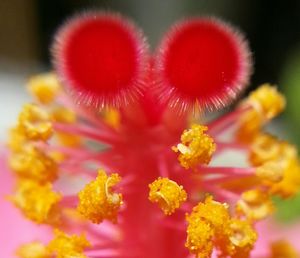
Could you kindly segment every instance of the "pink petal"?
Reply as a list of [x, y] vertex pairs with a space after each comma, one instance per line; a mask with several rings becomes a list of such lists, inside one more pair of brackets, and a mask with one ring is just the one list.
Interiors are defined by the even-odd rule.
[[274, 220], [267, 220], [261, 222], [257, 224], [258, 238], [255, 248], [251, 253], [251, 257], [259, 258], [260, 257], [268, 257], [270, 254], [270, 246], [272, 242], [283, 240], [287, 241], [300, 254], [300, 248], [299, 244], [300, 234], [300, 222], [295, 223], [291, 224], [285, 224], [281, 225]]

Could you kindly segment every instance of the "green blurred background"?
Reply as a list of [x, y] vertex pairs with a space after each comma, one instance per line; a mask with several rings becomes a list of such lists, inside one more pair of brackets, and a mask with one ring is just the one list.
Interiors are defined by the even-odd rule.
[[[198, 15], [217, 16], [226, 20], [240, 28], [246, 35], [249, 40], [254, 57], [254, 73], [251, 80], [250, 90], [265, 82], [277, 84], [280, 89], [287, 96], [288, 104], [286, 112], [270, 127], [282, 137], [292, 141], [300, 146], [300, 111], [298, 105], [300, 101], [300, 0], [294, 0], [285, 1], [277, 0], [133, 0], [0, 0], [0, 82], [1, 75], [22, 73], [26, 75], [38, 71], [50, 69], [49, 47], [52, 41], [53, 35], [60, 24], [69, 16], [77, 12], [96, 8], [104, 10], [118, 11], [134, 20], [145, 32], [153, 49], [165, 31], [177, 20], [186, 17]], [[300, 213], [300, 197], [296, 197], [285, 204], [278, 200], [281, 212], [277, 215], [283, 220], [289, 221]], [[7, 86], [0, 84], [0, 88]]]

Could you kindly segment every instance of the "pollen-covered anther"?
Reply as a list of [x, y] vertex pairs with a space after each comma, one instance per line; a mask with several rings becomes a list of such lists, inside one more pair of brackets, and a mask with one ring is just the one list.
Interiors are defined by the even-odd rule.
[[17, 176], [24, 178], [31, 179], [41, 183], [52, 182], [57, 178], [58, 166], [56, 162], [49, 156], [41, 150], [34, 147], [30, 145], [26, 145], [17, 152], [12, 153], [9, 158], [9, 164], [11, 169], [15, 172]]
[[231, 220], [229, 224], [230, 232], [229, 238], [231, 245], [231, 257], [239, 258], [240, 257], [248, 257], [251, 250], [252, 250], [257, 239], [257, 234], [250, 222], [246, 220], [232, 219]]
[[210, 257], [213, 249], [217, 243], [215, 241], [219, 236], [227, 234], [227, 229], [230, 218], [228, 210], [228, 205], [217, 202], [213, 200], [211, 196], [208, 196], [204, 203], [200, 203], [194, 207], [191, 213], [186, 215], [186, 219], [188, 223], [187, 232], [187, 237], [185, 245], [189, 250], [193, 254], [195, 254], [197, 258], [204, 257]]
[[295, 248], [288, 242], [284, 240], [278, 240], [280, 241], [273, 242], [271, 245], [271, 254], [270, 258], [276, 258], [280, 257], [285, 258], [298, 258], [299, 256], [299, 254]]
[[79, 199], [79, 203], [77, 207], [78, 212], [84, 216], [85, 218], [90, 220], [94, 223], [99, 223], [106, 219], [116, 223], [117, 219], [118, 212], [122, 203], [122, 194], [113, 192], [112, 187], [119, 183], [121, 179], [119, 175], [115, 173], [108, 176], [104, 170], [99, 170], [97, 178], [93, 181], [89, 183], [80, 191], [78, 195]]
[[28, 83], [27, 87], [29, 91], [40, 103], [45, 104], [49, 104], [54, 101], [57, 96], [61, 90], [61, 86], [55, 74], [53, 73], [44, 73], [46, 74], [42, 74], [35, 76], [31, 77]]
[[78, 236], [79, 235], [68, 235], [61, 231], [56, 229], [54, 232], [55, 236], [53, 240], [49, 243], [47, 247], [55, 256], [55, 257], [60, 258], [67, 258], [71, 257], [82, 258], [87, 258], [87, 257], [84, 253], [85, 248], [89, 247], [92, 245], [90, 243], [83, 234]]
[[162, 178], [160, 177], [150, 184], [149, 185], [150, 190], [149, 195], [149, 200], [154, 203], [157, 203], [166, 215], [169, 215], [175, 212], [175, 210], [179, 208], [183, 202], [185, 202], [187, 198], [187, 195], [185, 191], [182, 186], [178, 185], [176, 182], [171, 180], [167, 178]]
[[284, 110], [286, 103], [284, 96], [277, 91], [276, 87], [269, 84], [263, 84], [256, 90], [252, 92], [246, 101], [249, 104], [255, 109], [258, 114], [262, 115], [263, 123], [272, 119]]
[[248, 98], [244, 101], [242, 106], [248, 106], [253, 107], [244, 113], [239, 122], [239, 128], [237, 131], [237, 136], [241, 141], [246, 142], [250, 142], [259, 134], [261, 127], [282, 112], [285, 107], [286, 102], [284, 96], [277, 91], [276, 87], [272, 86], [268, 84], [262, 84], [259, 88], [252, 92]]
[[285, 169], [284, 170], [283, 174], [283, 178], [280, 182], [274, 183], [269, 183], [269, 185], [266, 181], [266, 185], [270, 187], [269, 190], [270, 193], [279, 195], [283, 198], [287, 198], [293, 196], [299, 192], [300, 188], [300, 163], [298, 159], [296, 158], [291, 158], [287, 160], [287, 164]]
[[256, 190], [250, 190], [243, 193], [240, 200], [237, 202], [236, 209], [237, 214], [244, 216], [248, 219], [252, 221], [256, 221], [261, 220], [267, 217], [271, 214], [272, 214], [274, 210], [274, 206], [268, 193], [266, 193], [258, 189], [254, 189]]
[[186, 248], [187, 247], [191, 254], [195, 254], [197, 258], [203, 258], [210, 257], [214, 246], [213, 245], [212, 239], [214, 235], [214, 230], [210, 223], [204, 220], [197, 216], [193, 216], [193, 214], [192, 213], [189, 217], [188, 215], [186, 219], [188, 223], [187, 232], [187, 238], [185, 244]]
[[216, 145], [213, 139], [209, 135], [204, 132], [209, 129], [205, 126], [194, 124], [189, 130], [185, 130], [181, 136], [181, 142], [177, 146], [172, 148], [175, 152], [179, 152], [179, 156], [178, 159], [182, 167], [187, 169], [194, 168], [198, 165], [202, 165], [203, 164], [207, 165], [210, 161], [213, 154], [216, 149]]
[[255, 166], [259, 166], [263, 164], [267, 161], [273, 160], [278, 158], [280, 155], [280, 146], [281, 148], [280, 142], [277, 138], [269, 134], [264, 133], [260, 133], [254, 138], [250, 148], [249, 159], [250, 163]]
[[24, 105], [22, 110], [20, 114], [19, 113], [18, 126], [19, 128], [28, 139], [33, 140], [41, 140], [45, 141], [47, 140], [52, 136], [53, 132], [52, 124], [49, 117], [48, 113], [35, 104], [28, 104]]
[[33, 181], [24, 179], [19, 181], [15, 192], [11, 199], [16, 206], [21, 210], [26, 217], [38, 223], [54, 224], [59, 221], [59, 210], [58, 206], [61, 199], [61, 195], [57, 193], [52, 190], [52, 185], [49, 183], [41, 185]]
[[17, 249], [16, 254], [18, 257], [23, 258], [51, 258], [53, 257], [51, 253], [48, 249], [47, 246], [40, 242], [35, 241], [30, 243], [24, 244]]
[[20, 128], [16, 126], [16, 127], [11, 128], [9, 132], [8, 142], [7, 145], [11, 152], [18, 152], [23, 150], [24, 146], [26, 143], [28, 141], [26, 136], [25, 136]]
[[284, 160], [276, 160], [272, 161], [268, 161], [266, 162], [262, 165], [256, 168], [255, 173], [260, 179], [265, 180], [271, 182], [279, 182], [283, 179], [284, 173], [285, 168], [286, 170], [287, 162]]

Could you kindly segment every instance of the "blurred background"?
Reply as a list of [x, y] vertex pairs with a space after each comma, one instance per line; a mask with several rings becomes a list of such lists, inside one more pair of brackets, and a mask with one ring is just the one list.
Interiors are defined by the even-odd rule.
[[[53, 35], [61, 23], [69, 16], [82, 10], [97, 9], [118, 11], [134, 20], [147, 34], [153, 49], [165, 31], [176, 21], [181, 18], [199, 15], [217, 16], [235, 25], [244, 31], [249, 41], [254, 57], [254, 72], [249, 89], [250, 90], [265, 82], [277, 84], [281, 91], [286, 95], [288, 102], [287, 110], [280, 118], [271, 125], [271, 130], [276, 131], [281, 137], [292, 141], [300, 146], [300, 112], [298, 104], [300, 100], [300, 0], [294, 0], [285, 1], [279, 0], [170, 0], [48, 0], [0, 0], [0, 115], [0, 139], [4, 139], [7, 128], [13, 123], [22, 103], [28, 100], [24, 87], [27, 78], [32, 74], [51, 69], [51, 63], [49, 51]], [[300, 201], [299, 197], [286, 204], [279, 215], [284, 220], [288, 220], [295, 214], [300, 214]], [[289, 212], [291, 206], [296, 212]]]

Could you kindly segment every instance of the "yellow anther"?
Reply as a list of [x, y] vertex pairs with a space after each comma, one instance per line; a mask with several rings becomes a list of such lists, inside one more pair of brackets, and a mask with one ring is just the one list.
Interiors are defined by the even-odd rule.
[[256, 111], [256, 110], [251, 109], [253, 110], [248, 110], [244, 115], [243, 114], [239, 120], [239, 127], [236, 133], [238, 140], [244, 143], [250, 143], [256, 136], [259, 132], [261, 128], [261, 117]]
[[46, 74], [41, 74], [33, 77], [29, 79], [28, 85], [28, 89], [31, 94], [40, 102], [44, 104], [48, 104], [52, 102], [58, 94], [61, 89], [61, 87], [59, 83], [55, 74], [51, 73], [44, 73]]
[[252, 165], [257, 166], [263, 165], [265, 162], [279, 160], [285, 160], [297, 157], [297, 151], [296, 147], [292, 145], [287, 142], [278, 140], [277, 138], [268, 134], [261, 133], [255, 137], [250, 149], [249, 160]]
[[61, 199], [61, 195], [53, 191], [50, 183], [43, 185], [41, 185], [33, 181], [27, 180], [20, 180], [17, 186], [16, 192], [11, 198], [13, 202], [23, 213], [26, 217], [38, 223], [43, 223], [52, 224], [57, 222], [58, 218], [58, 203]]
[[200, 203], [194, 207], [190, 215], [186, 215], [186, 219], [188, 223], [187, 232], [187, 240], [185, 244], [191, 253], [196, 255], [196, 257], [210, 257], [214, 247], [217, 250], [221, 257], [233, 257], [237, 258], [244, 257], [248, 257], [250, 251], [253, 247], [257, 237], [256, 233], [249, 222], [231, 218], [228, 209], [228, 205], [213, 201], [212, 197], [208, 196], [204, 203]]
[[216, 146], [212, 138], [204, 132], [208, 130], [208, 127], [194, 124], [191, 129], [185, 130], [181, 136], [181, 143], [176, 146], [172, 148], [175, 152], [179, 152], [179, 156], [178, 159], [180, 163], [183, 167], [187, 169], [189, 168], [193, 168], [198, 165], [203, 164], [207, 164], [209, 163], [214, 152], [216, 148]]
[[237, 138], [243, 142], [251, 142], [254, 137], [258, 134], [263, 125], [276, 116], [284, 109], [285, 105], [285, 100], [283, 96], [277, 91], [275, 87], [268, 84], [262, 84], [257, 90], [253, 91], [250, 95], [244, 102], [244, 106], [251, 106], [252, 108], [245, 113], [241, 118], [239, 128], [237, 131]]
[[25, 244], [18, 248], [16, 255], [21, 258], [52, 258], [51, 252], [49, 251], [45, 245], [39, 242], [30, 242], [32, 243]]
[[57, 163], [50, 157], [42, 151], [30, 145], [25, 145], [23, 149], [18, 152], [12, 153], [9, 159], [9, 164], [11, 169], [19, 176], [24, 178], [31, 179], [37, 181], [41, 183], [49, 182], [53, 182], [57, 178], [57, 174], [58, 170]]
[[79, 192], [79, 203], [77, 208], [78, 212], [86, 218], [90, 220], [94, 223], [101, 223], [105, 218], [115, 223], [117, 220], [117, 215], [119, 210], [122, 203], [122, 194], [113, 192], [111, 188], [121, 181], [121, 177], [117, 174], [112, 174], [108, 177], [104, 170], [99, 170], [98, 175], [96, 179], [85, 186], [84, 189]]
[[[77, 122], [77, 117], [75, 113], [71, 110], [64, 107], [57, 107], [52, 111], [51, 116], [53, 121], [61, 123], [73, 124]], [[55, 134], [62, 145], [72, 147], [76, 147], [80, 145], [81, 143], [81, 138], [77, 135], [68, 133], [56, 132]]]
[[249, 158], [250, 163], [255, 166], [259, 166], [268, 161], [272, 160], [277, 159], [280, 152], [280, 142], [276, 138], [271, 135], [263, 133], [261, 133], [255, 137], [252, 144], [251, 145], [250, 151]]
[[191, 253], [196, 255], [196, 258], [205, 258], [210, 257], [214, 246], [213, 245], [212, 239], [214, 235], [214, 230], [208, 221], [203, 220], [196, 214], [192, 214], [188, 216], [187, 217], [186, 219], [188, 223], [187, 232], [187, 237], [185, 245]]
[[85, 249], [86, 248], [91, 246], [90, 242], [88, 241], [84, 235], [72, 235], [70, 236], [61, 231], [57, 230], [54, 231], [55, 235], [54, 239], [48, 244], [48, 249], [54, 254], [56, 258], [87, 258], [87, 256], [83, 253]]
[[230, 257], [240, 258], [243, 257], [249, 257], [249, 254], [251, 250], [252, 250], [257, 239], [257, 234], [250, 223], [248, 221], [244, 221], [236, 219], [232, 219], [229, 224], [230, 233], [229, 235], [230, 245], [228, 249], [230, 250], [231, 249], [230, 253]]
[[269, 84], [263, 84], [256, 90], [252, 92], [246, 101], [256, 110], [256, 112], [262, 115], [263, 122], [269, 121], [282, 112], [285, 107], [286, 102], [284, 96], [277, 91], [276, 87]]
[[19, 129], [21, 128], [16, 127], [12, 128], [11, 128], [9, 132], [8, 147], [12, 152], [17, 152], [22, 150], [27, 141], [27, 139], [24, 134], [23, 136], [22, 130]]
[[206, 197], [206, 198], [204, 203], [200, 203], [192, 209], [194, 214], [196, 213], [203, 219], [210, 222], [215, 228], [219, 228], [223, 226], [225, 222], [229, 220], [230, 218], [228, 211], [228, 207], [229, 207], [226, 203], [222, 203], [212, 200], [214, 199], [210, 196]]
[[280, 182], [283, 178], [284, 171], [286, 168], [287, 163], [283, 160], [278, 160], [274, 161], [270, 161], [266, 162], [262, 165], [256, 168], [255, 174], [261, 179], [267, 181], [277, 183], [275, 182]]
[[41, 140], [45, 141], [49, 139], [52, 135], [53, 132], [52, 127], [52, 123], [51, 123], [49, 115], [42, 109], [36, 105], [32, 104], [27, 104], [23, 106], [23, 109], [19, 115], [19, 123], [18, 127], [28, 139], [33, 140]]
[[271, 214], [274, 210], [274, 206], [269, 195], [269, 194], [266, 193], [260, 190], [256, 189], [257, 190], [250, 190], [243, 193], [240, 200], [237, 202], [236, 209], [237, 213], [243, 216], [246, 216], [248, 220], [254, 221], [261, 220], [265, 218]]
[[61, 123], [66, 123], [71, 124], [76, 122], [77, 121], [77, 117], [75, 113], [71, 110], [67, 108], [60, 106], [59, 107], [55, 107], [51, 112], [51, 117], [53, 121]]
[[269, 258], [299, 258], [300, 254], [296, 251], [294, 247], [290, 245], [287, 241], [281, 240], [273, 243], [272, 242], [271, 249], [271, 257]]
[[297, 158], [290, 158], [288, 162], [283, 174], [283, 179], [279, 182], [274, 184], [270, 184], [270, 193], [273, 194], [277, 194], [281, 196], [283, 198], [287, 198], [292, 196], [298, 193], [300, 188], [300, 164]]
[[284, 141], [281, 141], [270, 135], [266, 134], [259, 134], [255, 138], [253, 143], [251, 147], [249, 158], [251, 165], [258, 166], [256, 170], [256, 175], [267, 182], [263, 182], [269, 184], [280, 182], [283, 178], [286, 170], [292, 159], [297, 159], [297, 151], [296, 147]]
[[175, 210], [179, 208], [183, 202], [185, 202], [187, 198], [187, 195], [185, 191], [182, 186], [180, 186], [175, 182], [167, 178], [162, 178], [160, 177], [150, 184], [149, 185], [150, 190], [149, 195], [149, 200], [154, 203], [158, 203], [159, 207], [162, 209], [165, 214], [165, 215], [169, 215], [175, 212]]
[[220, 203], [215, 201], [210, 196], [206, 198], [205, 203], [200, 203], [196, 206], [192, 210], [191, 214], [185, 216], [188, 223], [187, 232], [187, 239], [185, 245], [191, 253], [196, 254], [196, 257], [210, 257], [213, 247], [216, 243], [214, 242], [215, 238], [218, 238], [222, 235], [227, 234], [227, 229], [230, 218], [228, 210], [228, 205]]
[[106, 123], [112, 127], [117, 129], [120, 125], [120, 119], [121, 121], [120, 113], [115, 109], [111, 108], [103, 111], [103, 118]]

